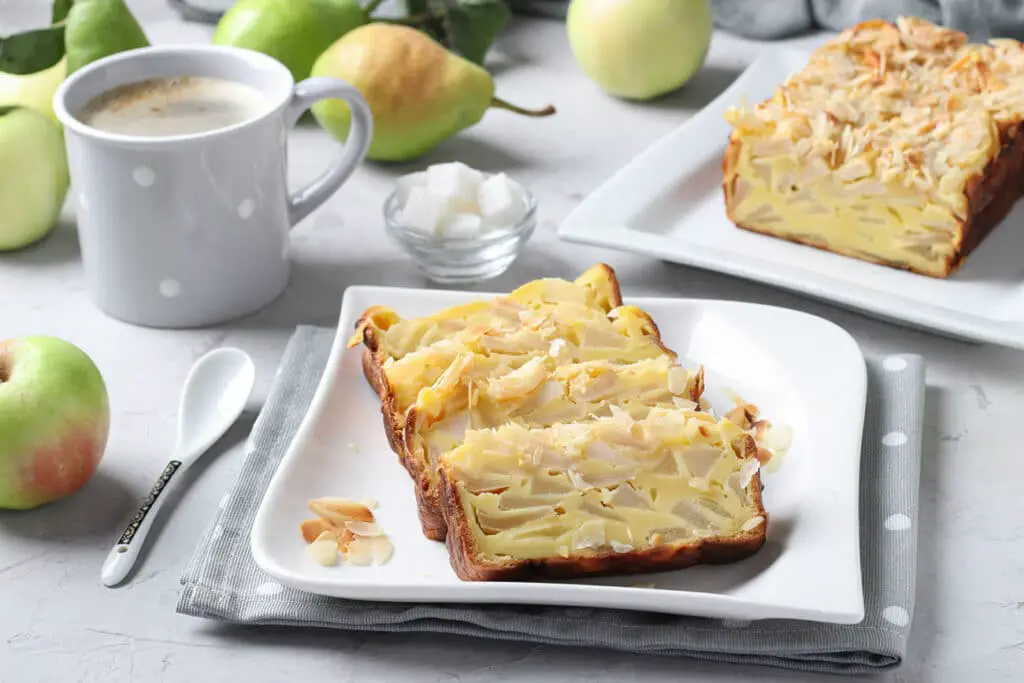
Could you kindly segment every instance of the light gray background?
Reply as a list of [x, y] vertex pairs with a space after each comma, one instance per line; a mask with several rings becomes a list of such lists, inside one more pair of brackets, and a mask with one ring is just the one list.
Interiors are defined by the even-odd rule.
[[[500, 681], [591, 682], [601, 681], [794, 682], [821, 680], [814, 675], [675, 660], [431, 636], [370, 636], [280, 629], [239, 631], [175, 614], [180, 572], [238, 467], [251, 414], [231, 432], [172, 510], [132, 583], [114, 592], [99, 586], [100, 562], [170, 455], [179, 389], [194, 358], [221, 344], [238, 345], [253, 354], [259, 371], [253, 406], [264, 398], [284, 345], [297, 324], [332, 325], [347, 284], [425, 285], [384, 232], [379, 210], [396, 173], [454, 157], [488, 170], [504, 170], [531, 186], [539, 199], [541, 223], [523, 258], [490, 287], [506, 289], [536, 276], [572, 276], [601, 258], [616, 267], [627, 294], [733, 298], [790, 306], [830, 318], [850, 330], [868, 353], [915, 352], [926, 356], [929, 380], [922, 473], [917, 607], [908, 660], [904, 666], [873, 681], [1013, 681], [1024, 671], [1024, 540], [1019, 425], [1024, 396], [1024, 354], [965, 344], [903, 329], [779, 291], [657, 261], [559, 243], [552, 226], [604, 179], [719, 93], [760, 48], [757, 43], [716, 35], [707, 65], [687, 89], [654, 104], [627, 104], [604, 96], [578, 72], [557, 22], [523, 21], [508, 30], [492, 58], [500, 94], [527, 106], [556, 103], [560, 114], [544, 121], [491, 112], [480, 126], [448, 142], [413, 167], [366, 167], [293, 234], [294, 279], [285, 295], [261, 314], [217, 329], [169, 332], [132, 327], [104, 317], [86, 301], [70, 200], [64, 224], [47, 242], [21, 253], [0, 256], [0, 338], [32, 333], [54, 334], [74, 341], [93, 356], [107, 379], [114, 411], [111, 442], [99, 474], [83, 492], [50, 508], [27, 514], [0, 513], [0, 681], [187, 682], [233, 679], [254, 683], [282, 681], [492, 683]], [[155, 43], [207, 40], [209, 27], [181, 24], [161, 0], [128, 0]], [[317, 129], [305, 128], [291, 138], [292, 178], [297, 183], [314, 177], [336, 152]], [[0, 31], [42, 19], [48, 4], [37, 0], [0, 0]]]

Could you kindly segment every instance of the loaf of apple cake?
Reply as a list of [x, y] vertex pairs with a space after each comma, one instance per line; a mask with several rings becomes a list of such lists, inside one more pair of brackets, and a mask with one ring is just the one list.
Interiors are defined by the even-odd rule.
[[964, 34], [914, 18], [899, 18], [894, 24], [879, 20], [861, 23], [814, 51], [807, 65], [777, 88], [773, 97], [755, 105], [730, 108], [725, 117], [733, 130], [722, 162], [726, 212], [736, 226], [856, 258], [935, 277], [947, 277], [1006, 215], [1024, 189], [1024, 134], [1024, 48], [1017, 40], [993, 40], [986, 44], [970, 44]]

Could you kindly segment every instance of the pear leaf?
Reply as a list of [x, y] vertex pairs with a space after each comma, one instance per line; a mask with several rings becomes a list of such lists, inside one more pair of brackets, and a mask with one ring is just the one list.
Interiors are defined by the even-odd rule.
[[449, 48], [476, 64], [482, 64], [485, 56], [498, 34], [511, 18], [511, 13], [504, 0], [459, 0], [458, 4], [448, 8], [444, 16], [445, 42]]
[[22, 75], [35, 73], [54, 66], [63, 58], [65, 52], [64, 41], [64, 27], [62, 23], [43, 28], [16, 34], [0, 38], [0, 72]]
[[52, 67], [63, 58], [65, 52], [64, 41], [64, 21], [75, 0], [54, 0], [52, 7], [52, 17], [50, 26], [0, 38], [0, 72], [21, 75], [31, 74]]

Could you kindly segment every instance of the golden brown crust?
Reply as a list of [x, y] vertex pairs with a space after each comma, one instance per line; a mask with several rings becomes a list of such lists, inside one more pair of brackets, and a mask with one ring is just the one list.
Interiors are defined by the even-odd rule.
[[391, 390], [381, 364], [377, 360], [376, 355], [368, 348], [364, 348], [362, 355], [362, 364], [364, 375], [371, 386], [376, 391], [381, 402], [381, 409], [384, 429], [389, 445], [398, 456], [404, 465], [405, 461], [402, 443], [402, 425], [395, 421], [397, 409], [395, 396]]
[[757, 508], [765, 520], [758, 528], [727, 538], [715, 537], [680, 545], [666, 545], [639, 551], [570, 558], [555, 557], [525, 560], [509, 559], [500, 563], [485, 564], [477, 560], [478, 552], [455, 485], [449, 481], [443, 468], [441, 472], [441, 488], [444, 512], [449, 528], [446, 541], [452, 567], [459, 578], [468, 581], [490, 581], [531, 580], [615, 574], [647, 573], [685, 568], [699, 564], [721, 564], [735, 562], [755, 554], [765, 543], [769, 517], [763, 508], [760, 475], [755, 473], [749, 485]]
[[990, 163], [982, 175], [968, 181], [966, 195], [971, 218], [960, 228], [961, 243], [948, 267], [947, 274], [956, 270], [966, 258], [1007, 215], [1024, 192], [1024, 124], [1017, 124], [1000, 129], [1001, 150]]
[[608, 302], [602, 302], [610, 311], [623, 305], [620, 285], [615, 272], [610, 266], [602, 262], [600, 262], [589, 268], [576, 282], [587, 282], [602, 277], [606, 279], [611, 289], [611, 294]]
[[426, 468], [426, 454], [413, 453], [412, 448], [422, 448], [421, 442], [415, 435], [417, 418], [416, 407], [411, 407], [405, 419], [403, 446], [405, 450], [403, 459], [407, 470], [415, 483], [414, 490], [418, 514], [424, 536], [431, 540], [444, 541], [447, 530], [447, 525], [441, 509], [438, 493], [431, 485], [431, 479]]

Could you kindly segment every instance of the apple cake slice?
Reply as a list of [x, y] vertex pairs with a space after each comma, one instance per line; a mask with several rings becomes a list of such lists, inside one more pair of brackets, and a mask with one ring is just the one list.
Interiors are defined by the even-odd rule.
[[988, 44], [970, 44], [964, 34], [914, 18], [900, 18], [894, 23], [877, 20], [861, 23], [814, 51], [807, 64], [777, 88], [772, 98], [754, 105], [730, 108], [725, 117], [732, 129], [722, 164], [726, 213], [738, 227], [861, 259], [934, 277], [948, 277], [1006, 215], [1024, 189], [1024, 46], [1015, 40], [993, 40]]
[[703, 369], [692, 374], [667, 355], [625, 364], [606, 359], [559, 365], [555, 355], [535, 356], [516, 369], [501, 368], [496, 372], [492, 358], [464, 353], [432, 387], [420, 391], [406, 418], [404, 439], [406, 466], [416, 482], [415, 492], [420, 519], [425, 535], [438, 540], [445, 538], [445, 524], [440, 505], [438, 465], [442, 454], [459, 447], [468, 430], [497, 427], [510, 422], [533, 427], [542, 427], [561, 422], [584, 421], [611, 414], [612, 408], [640, 418], [655, 406], [695, 409], [707, 406], [703, 399]]
[[755, 438], [727, 418], [717, 419], [706, 412], [677, 408], [650, 408], [642, 418], [612, 406], [610, 416], [537, 428], [511, 422], [495, 429], [469, 430], [462, 445], [440, 456], [441, 507], [449, 530], [446, 540], [454, 570], [464, 580], [534, 579], [667, 570], [703, 563], [731, 563], [755, 553], [765, 542], [768, 520], [763, 504]]
[[393, 450], [402, 456], [402, 436], [405, 414], [421, 389], [434, 383], [462, 351], [491, 356], [506, 369], [515, 369], [534, 356], [547, 353], [557, 339], [561, 363], [607, 358], [626, 358], [634, 360], [674, 353], [662, 347], [656, 326], [646, 314], [635, 307], [623, 306], [617, 281], [611, 268], [599, 263], [573, 282], [555, 279], [539, 279], [523, 285], [510, 294], [460, 305], [421, 318], [401, 319], [396, 312], [385, 307], [370, 307], [360, 319], [348, 346], [365, 345], [362, 369], [381, 399], [386, 435]]

